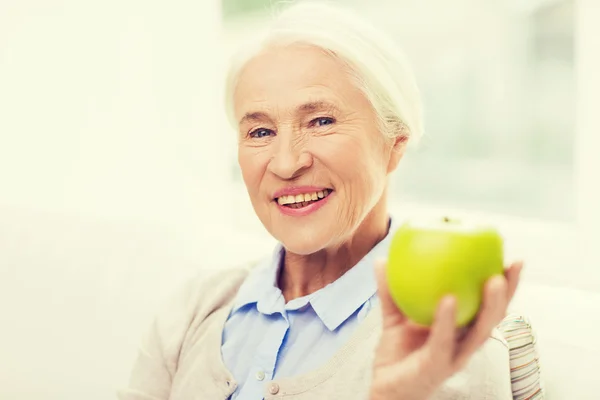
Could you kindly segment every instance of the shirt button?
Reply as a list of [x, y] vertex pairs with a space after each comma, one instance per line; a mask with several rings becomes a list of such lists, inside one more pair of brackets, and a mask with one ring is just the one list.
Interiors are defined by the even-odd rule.
[[279, 391], [279, 385], [276, 383], [271, 383], [271, 385], [269, 387], [269, 393], [273, 395], [277, 394]]
[[265, 375], [264, 371], [260, 370], [256, 372], [255, 377], [258, 381], [260, 381], [264, 380], [265, 376]]

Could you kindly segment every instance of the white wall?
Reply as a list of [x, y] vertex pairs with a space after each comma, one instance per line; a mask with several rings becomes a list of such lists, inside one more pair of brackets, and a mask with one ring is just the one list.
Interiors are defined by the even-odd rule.
[[580, 251], [587, 261], [585, 274], [587, 278], [597, 283], [600, 292], [600, 253], [598, 249], [600, 242], [600, 193], [600, 159], [598, 151], [600, 147], [600, 121], [598, 117], [598, 106], [600, 102], [600, 49], [600, 2], [593, 0], [578, 0], [576, 41], [577, 81], [577, 115], [576, 168], [575, 172], [576, 182], [578, 221], [580, 232]]
[[219, 2], [182, 0], [167, 3], [136, 0], [91, 2], [71, 0], [3, 0], [0, 6], [0, 204], [110, 216], [121, 215], [180, 222], [208, 208], [221, 207], [225, 198], [215, 202], [215, 197], [224, 187], [228, 170], [224, 161], [226, 150], [220, 91]]
[[215, 0], [154, 2], [131, 0], [78, 1], [74, 0], [1, 0], [0, 13], [0, 399], [114, 399], [114, 389], [125, 381], [141, 332], [162, 296], [187, 273], [233, 261], [237, 256], [217, 245], [232, 240], [227, 217], [229, 164], [226, 160], [233, 148], [223, 121], [220, 93], [219, 1]]

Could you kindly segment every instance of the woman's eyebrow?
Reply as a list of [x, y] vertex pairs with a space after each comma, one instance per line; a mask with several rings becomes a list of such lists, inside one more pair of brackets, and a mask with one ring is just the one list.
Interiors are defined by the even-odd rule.
[[[307, 114], [319, 111], [335, 112], [339, 110], [337, 106], [330, 102], [324, 101], [313, 101], [302, 104], [296, 108], [299, 114]], [[239, 121], [239, 125], [249, 122], [258, 122], [270, 120], [269, 114], [261, 111], [256, 112], [249, 112], [244, 115]]]
[[325, 101], [313, 101], [315, 102], [310, 102], [300, 105], [297, 109], [299, 113], [305, 114], [314, 112], [319, 111], [327, 111], [331, 112], [338, 111], [338, 108], [332, 103]]
[[248, 112], [240, 119], [239, 124], [240, 125], [241, 125], [247, 122], [258, 122], [268, 120], [270, 119], [268, 115], [266, 113], [262, 112]]

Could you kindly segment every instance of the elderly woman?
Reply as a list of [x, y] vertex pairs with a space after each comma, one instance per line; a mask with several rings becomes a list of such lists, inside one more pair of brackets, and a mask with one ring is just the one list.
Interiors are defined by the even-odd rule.
[[475, 322], [464, 332], [455, 328], [455, 300], [450, 296], [440, 302], [435, 322], [429, 330], [409, 322], [389, 298], [382, 260], [386, 258], [391, 234], [400, 221], [389, 216], [386, 201], [389, 178], [402, 158], [408, 143], [418, 138], [422, 130], [419, 93], [409, 68], [391, 40], [349, 12], [329, 6], [301, 3], [284, 10], [268, 30], [235, 58], [228, 76], [228, 109], [238, 132], [238, 160], [253, 208], [266, 229], [280, 243], [271, 256], [252, 266], [224, 271], [213, 277], [191, 282], [156, 320], [141, 349], [128, 389], [119, 394], [125, 400], [264, 399], [369, 399], [373, 400], [472, 399], [511, 399], [508, 349], [494, 327], [502, 320], [516, 287], [521, 265], [507, 267], [505, 276], [492, 278], [485, 286], [483, 304]]

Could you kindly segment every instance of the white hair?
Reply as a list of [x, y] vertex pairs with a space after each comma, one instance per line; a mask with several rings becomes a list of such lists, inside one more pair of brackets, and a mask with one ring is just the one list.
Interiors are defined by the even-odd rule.
[[344, 8], [321, 2], [298, 1], [285, 9], [275, 18], [265, 31], [235, 54], [231, 62], [226, 85], [226, 110], [232, 124], [237, 128], [237, 122], [234, 117], [233, 97], [239, 76], [245, 65], [262, 50], [273, 45], [307, 44], [320, 48], [342, 61], [349, 67], [357, 82], [358, 88], [363, 91], [378, 116], [381, 131], [385, 137], [394, 138], [403, 135], [412, 141], [417, 140], [421, 137], [423, 130], [421, 97], [412, 70], [403, 53], [392, 39], [353, 12]]

